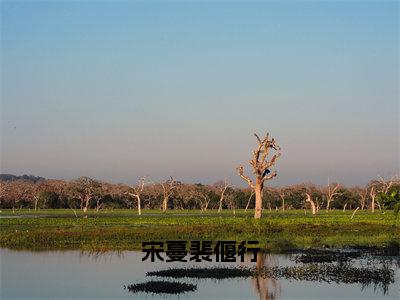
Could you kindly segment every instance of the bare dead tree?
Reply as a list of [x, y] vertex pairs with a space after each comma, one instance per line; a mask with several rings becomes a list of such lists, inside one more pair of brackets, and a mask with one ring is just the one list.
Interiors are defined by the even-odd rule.
[[353, 212], [351, 216], [351, 219], [353, 219], [353, 218], [356, 213], [360, 208], [359, 205]]
[[[239, 166], [237, 169], [239, 176], [247, 182], [250, 187], [254, 190], [255, 196], [255, 218], [261, 218], [262, 214], [262, 197], [264, 185], [264, 182], [273, 178], [278, 175], [276, 171], [271, 172], [269, 168], [274, 167], [277, 159], [281, 156], [280, 147], [278, 146], [273, 138], [269, 139], [269, 134], [268, 132], [264, 139], [260, 139], [260, 137], [256, 134], [254, 134], [257, 139], [258, 143], [258, 147], [253, 151], [253, 159], [249, 162], [253, 169], [253, 173], [255, 176], [255, 183], [249, 177], [244, 174], [244, 170], [243, 166]], [[268, 156], [270, 152], [270, 149], [274, 149], [276, 152], [269, 161]]]
[[138, 207], [138, 215], [141, 215], [141, 195], [144, 189], [144, 185], [145, 187], [147, 177], [141, 177], [138, 182], [138, 185], [132, 188], [133, 192], [129, 192], [128, 194], [133, 197], [137, 199]]
[[168, 207], [168, 202], [173, 192], [176, 187], [176, 183], [175, 179], [171, 176], [169, 180], [167, 180], [159, 184], [162, 186], [163, 192], [163, 204], [162, 209], [164, 213], [167, 209]]
[[80, 206], [84, 213], [86, 214], [90, 206], [90, 202], [95, 199], [101, 198], [102, 194], [101, 183], [94, 179], [87, 177], [81, 177], [71, 183], [71, 191], [74, 196], [80, 199]]
[[219, 204], [218, 213], [221, 213], [222, 209], [222, 207], [224, 199], [225, 193], [228, 187], [230, 186], [226, 178], [225, 177], [224, 181], [217, 182], [216, 186], [220, 193], [220, 199]]
[[371, 205], [371, 212], [374, 213], [375, 209], [375, 203], [376, 195], [377, 195], [375, 186], [372, 186], [370, 189]]
[[336, 183], [331, 186], [328, 179], [328, 185], [326, 191], [326, 195], [327, 201], [326, 210], [329, 211], [331, 202], [332, 202], [335, 196], [340, 195], [340, 194], [337, 190], [339, 189], [340, 185]]
[[315, 198], [316, 209], [316, 213], [318, 213], [320, 209], [320, 206], [323, 205], [318, 202], [318, 197]]
[[382, 184], [381, 191], [382, 192], [385, 194], [387, 194], [392, 186], [395, 182], [397, 178], [397, 176], [396, 175], [391, 178], [391, 179], [386, 181], [382, 176], [379, 176], [380, 183]]
[[392, 179], [386, 180], [380, 176], [378, 176], [379, 180], [371, 180], [366, 189], [369, 191], [369, 195], [371, 199], [371, 212], [374, 213], [375, 209], [376, 204], [380, 210], [382, 210], [381, 203], [380, 205], [378, 194], [381, 193], [387, 194], [393, 185], [399, 183], [396, 175], [391, 178]]
[[317, 211], [316, 206], [314, 202], [311, 198], [310, 194], [306, 193], [307, 198], [306, 199], [305, 201], [309, 203], [310, 203], [311, 207], [312, 214], [315, 215]]
[[225, 195], [225, 199], [228, 209], [232, 210], [234, 217], [236, 214], [236, 199], [233, 193], [229, 193]]
[[368, 187], [354, 187], [353, 189], [352, 187], [352, 192], [355, 194], [359, 197], [359, 204], [360, 210], [364, 210], [365, 204], [366, 206], [366, 202], [368, 195]]
[[196, 199], [197, 199], [200, 205], [200, 208], [202, 212], [206, 212], [208, 208], [208, 206], [211, 200], [211, 196], [209, 191], [205, 186], [201, 185], [196, 185], [196, 186], [193, 192], [195, 200]]
[[282, 202], [282, 211], [285, 211], [285, 200], [286, 192], [285, 188], [281, 188], [279, 189], [278, 190], [278, 194]]
[[244, 211], [245, 212], [246, 212], [250, 204], [251, 199], [252, 199], [254, 194], [254, 190], [252, 188], [250, 194], [250, 195]]

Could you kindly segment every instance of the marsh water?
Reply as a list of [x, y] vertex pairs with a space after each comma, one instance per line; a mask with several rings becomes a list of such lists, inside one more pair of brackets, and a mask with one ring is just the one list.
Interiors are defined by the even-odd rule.
[[[373, 285], [364, 286], [358, 283], [332, 283], [300, 280], [277, 279], [258, 277], [239, 278], [218, 280], [212, 279], [194, 279], [190, 278], [170, 279], [165, 280], [185, 282], [198, 285], [196, 291], [177, 295], [134, 293], [129, 292], [124, 286], [156, 279], [146, 276], [147, 272], [167, 269], [173, 267], [209, 267], [218, 265], [223, 267], [256, 266], [248, 257], [244, 263], [182, 263], [157, 261], [152, 263], [148, 261], [142, 262], [143, 253], [139, 251], [109, 252], [101, 253], [74, 251], [55, 251], [37, 252], [0, 249], [1, 269], [1, 299], [399, 299], [399, 266], [394, 263], [389, 266], [394, 269], [394, 282], [389, 285], [385, 291]], [[290, 266], [296, 264], [289, 255], [277, 255], [263, 254], [262, 264], [266, 266]], [[361, 265], [367, 263], [370, 267], [371, 263], [360, 261], [355, 262]]]

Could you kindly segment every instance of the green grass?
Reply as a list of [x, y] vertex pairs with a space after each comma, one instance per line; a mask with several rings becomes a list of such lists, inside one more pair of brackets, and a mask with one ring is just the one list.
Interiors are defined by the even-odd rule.
[[359, 212], [351, 219], [351, 212], [333, 211], [321, 211], [319, 215], [313, 216], [308, 212], [297, 210], [282, 212], [265, 210], [262, 220], [253, 220], [253, 211], [236, 210], [235, 217], [231, 211], [226, 210], [221, 215], [214, 211], [206, 212], [173, 210], [166, 213], [146, 210], [139, 217], [135, 210], [90, 211], [87, 218], [83, 218], [82, 212], [77, 211], [79, 217], [75, 217], [73, 210], [18, 210], [13, 213], [11, 210], [2, 210], [0, 216], [26, 216], [22, 218], [0, 218], [0, 247], [37, 250], [53, 249], [112, 250], [124, 250], [141, 249], [141, 243], [145, 241], [187, 240], [211, 240], [215, 242], [219, 240], [258, 240], [262, 246], [273, 252], [283, 252], [291, 248], [360, 246], [369, 247], [383, 247], [400, 242], [400, 228], [391, 212], [381, 213]]

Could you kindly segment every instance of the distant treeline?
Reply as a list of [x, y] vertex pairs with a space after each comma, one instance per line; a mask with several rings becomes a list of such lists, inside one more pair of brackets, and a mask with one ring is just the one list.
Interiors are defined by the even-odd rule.
[[10, 174], [0, 174], [0, 181], [8, 181], [21, 180], [25, 180], [35, 182], [42, 180], [45, 180], [45, 178], [37, 176], [29, 175], [23, 174], [25, 175], [19, 176], [18, 176]]
[[[137, 186], [130, 186], [123, 184], [112, 184], [85, 177], [70, 181], [50, 179], [29, 175], [18, 176], [7, 174], [0, 174], [0, 208], [29, 208], [36, 209], [53, 208], [90, 209], [137, 208], [139, 196], [141, 204], [141, 209], [200, 209], [204, 211], [208, 209], [237, 209], [254, 208], [254, 196], [252, 190], [248, 188], [233, 187], [225, 181], [219, 181], [212, 185], [182, 183], [172, 178], [163, 182], [156, 183], [148, 182], [144, 179], [140, 181]], [[365, 186], [349, 187], [336, 183], [325, 186], [318, 186], [311, 183], [306, 183], [280, 187], [268, 187], [264, 190], [263, 205], [264, 209], [279, 210], [310, 208], [306, 202], [306, 194], [310, 195], [320, 210], [325, 209], [328, 205], [330, 209], [372, 209], [372, 202], [377, 209], [382, 207], [378, 196], [382, 192], [386, 193], [396, 190], [400, 190], [400, 183], [398, 179], [385, 180], [381, 178], [376, 180], [372, 180]]]

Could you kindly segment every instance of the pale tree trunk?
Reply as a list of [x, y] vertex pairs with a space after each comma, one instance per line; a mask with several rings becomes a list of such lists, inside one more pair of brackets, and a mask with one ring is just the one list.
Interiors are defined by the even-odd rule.
[[332, 188], [329, 182], [329, 178], [328, 180], [327, 195], [327, 203], [326, 210], [329, 211], [331, 202], [333, 201], [334, 196], [338, 195], [339, 193], [337, 191], [340, 186], [341, 185], [337, 184]]
[[371, 203], [371, 212], [374, 213], [375, 209], [375, 198], [376, 196], [375, 189], [373, 186], [370, 191]]
[[83, 211], [85, 214], [88, 210], [89, 205], [91, 197], [89, 196], [85, 196], [85, 206], [83, 207]]
[[376, 195], [372, 196], [371, 208], [371, 212], [374, 213], [375, 209], [375, 196]]
[[376, 203], [379, 209], [379, 211], [383, 211], [382, 210], [380, 203], [378, 199], [376, 199]]
[[138, 208], [138, 215], [141, 215], [142, 214], [141, 209], [141, 200], [139, 195], [134, 196], [137, 198]]
[[[276, 143], [274, 139], [269, 139], [269, 135], [268, 132], [266, 136], [262, 141], [257, 134], [254, 134], [257, 139], [258, 143], [258, 147], [253, 151], [253, 159], [249, 162], [253, 169], [253, 173], [255, 174], [255, 183], [247, 176], [244, 173], [244, 167], [240, 165], [237, 169], [239, 176], [248, 183], [249, 186], [254, 190], [255, 196], [255, 213], [254, 218], [259, 219], [262, 215], [262, 199], [263, 187], [264, 181], [269, 180], [273, 178], [277, 175], [276, 171], [271, 172], [269, 168], [274, 167], [277, 159], [281, 156], [280, 147]], [[268, 158], [269, 152], [272, 147], [276, 152], [269, 161]]]
[[221, 193], [220, 198], [219, 204], [218, 213], [221, 213], [222, 209], [222, 206], [224, 198], [224, 193]]
[[220, 192], [220, 197], [218, 213], [221, 213], [222, 209], [223, 202], [224, 200], [224, 196], [226, 191], [229, 186], [229, 185], [226, 178], [225, 179], [222, 185], [221, 186], [220, 188], [219, 186]]
[[346, 202], [343, 208], [343, 212], [345, 212], [347, 205], [347, 204]]
[[255, 213], [254, 218], [258, 219], [262, 217], [262, 191], [263, 187], [261, 182], [257, 182], [254, 190], [255, 192]]
[[168, 203], [168, 199], [169, 201], [168, 197], [164, 197], [163, 200], [163, 208], [162, 209], [164, 213], [167, 209]]
[[34, 210], [36, 211], [37, 210], [38, 202], [38, 198], [36, 195], [34, 198]]
[[359, 209], [361, 207], [357, 207], [352, 214], [351, 218], [352, 220], [354, 216]]
[[160, 184], [162, 186], [163, 190], [163, 204], [162, 209], [165, 213], [168, 208], [168, 203], [171, 195], [176, 186], [175, 183], [176, 183], [174, 178], [171, 176], [170, 175], [170, 179]]
[[311, 207], [312, 214], [315, 215], [316, 213], [316, 207], [314, 201], [312, 201], [311, 196], [308, 194], [306, 194], [307, 197], [306, 202], [310, 203]]
[[206, 212], [208, 208], [209, 202], [210, 200], [208, 198], [204, 197], [204, 211]]
[[131, 196], [137, 199], [138, 207], [138, 215], [141, 215], [141, 195], [144, 189], [144, 187], [146, 183], [146, 177], [143, 177], [139, 179], [137, 187], [133, 187], [133, 193], [127, 193]]
[[246, 206], [244, 212], [247, 212], [248, 208], [250, 204], [250, 202], [254, 194], [254, 190], [252, 190]]
[[103, 205], [102, 206], [102, 202], [101, 204], [99, 199], [97, 199], [96, 202], [96, 212], [98, 212]]

